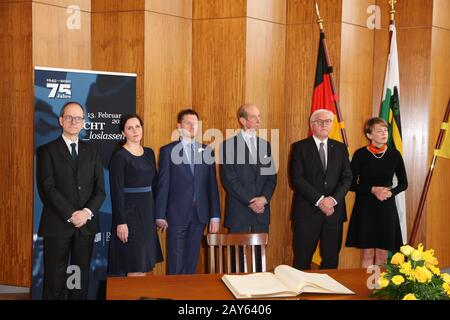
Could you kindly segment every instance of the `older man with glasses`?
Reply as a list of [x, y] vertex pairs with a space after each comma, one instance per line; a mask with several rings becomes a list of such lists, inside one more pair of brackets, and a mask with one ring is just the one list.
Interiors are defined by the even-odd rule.
[[[43, 204], [42, 214], [38, 234], [44, 237], [44, 299], [64, 299], [68, 288], [68, 299], [87, 299], [89, 269], [94, 237], [99, 230], [99, 221], [98, 212], [105, 198], [105, 192], [103, 170], [99, 150], [92, 145], [80, 140], [78, 136], [84, 124], [84, 110], [78, 102], [68, 102], [62, 108], [60, 113], [59, 122], [62, 128], [62, 136], [38, 148], [37, 153], [36, 176], [38, 191]], [[74, 270], [79, 277], [70, 288], [66, 285], [67, 271], [69, 258]]]
[[291, 177], [291, 184], [294, 190], [293, 209], [292, 215], [294, 235], [294, 268], [305, 270], [311, 269], [312, 257], [320, 240], [321, 269], [334, 269], [338, 267], [338, 258], [342, 240], [342, 230], [343, 222], [347, 220], [345, 203], [344, 198], [350, 187], [352, 179], [352, 175], [347, 148], [343, 143], [328, 138], [332, 128], [334, 115], [331, 111], [320, 109], [312, 113], [310, 119], [311, 137], [294, 143], [292, 149], [292, 158], [290, 171]]

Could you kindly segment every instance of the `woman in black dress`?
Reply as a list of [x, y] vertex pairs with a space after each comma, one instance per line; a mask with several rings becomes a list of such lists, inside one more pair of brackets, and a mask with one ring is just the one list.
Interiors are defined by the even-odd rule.
[[[386, 263], [388, 249], [393, 252], [403, 245], [399, 219], [394, 196], [407, 189], [407, 178], [403, 160], [400, 152], [386, 145], [388, 138], [388, 125], [382, 118], [371, 118], [365, 124], [364, 131], [370, 142], [368, 146], [356, 150], [352, 159], [351, 165], [353, 176], [353, 182], [350, 190], [355, 192], [356, 196], [348, 231], [346, 247], [356, 247], [362, 249], [361, 266], [366, 269], [369, 265]], [[398, 186], [392, 187], [394, 174], [398, 177]]]
[[151, 271], [157, 262], [163, 261], [162, 254], [154, 217], [154, 186], [156, 185], [157, 175], [154, 152], [149, 148], [142, 147], [141, 142], [143, 132], [142, 121], [138, 115], [125, 115], [121, 121], [121, 129], [126, 139], [126, 143], [113, 156], [110, 166], [110, 181], [112, 204], [112, 227], [109, 258], [109, 273], [116, 274], [126, 274], [130, 276], [142, 276]]

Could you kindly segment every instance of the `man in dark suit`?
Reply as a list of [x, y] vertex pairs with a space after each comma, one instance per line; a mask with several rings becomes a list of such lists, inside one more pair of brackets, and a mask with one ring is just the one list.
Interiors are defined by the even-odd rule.
[[61, 137], [38, 148], [37, 155], [36, 176], [38, 191], [43, 204], [43, 209], [38, 234], [44, 237], [44, 299], [63, 299], [65, 294], [68, 262], [69, 256], [73, 275], [80, 278], [67, 285], [69, 299], [87, 299], [89, 269], [94, 237], [99, 230], [99, 221], [98, 212], [105, 198], [105, 192], [103, 170], [99, 151], [93, 146], [77, 138], [83, 126], [84, 120], [84, 112], [82, 106], [76, 102], [68, 102], [61, 109], [59, 121], [63, 131]]
[[245, 104], [240, 107], [237, 114], [241, 129], [237, 135], [225, 141], [221, 147], [220, 172], [222, 183], [226, 192], [226, 205], [225, 224], [230, 233], [251, 232], [257, 233], [269, 231], [270, 215], [270, 200], [276, 187], [276, 169], [272, 156], [270, 142], [256, 136], [256, 132], [260, 125], [260, 113], [258, 107], [252, 104]]
[[198, 114], [192, 109], [181, 110], [178, 116], [178, 127], [181, 137], [180, 141], [173, 142], [164, 146], [160, 150], [158, 183], [156, 193], [156, 204], [155, 215], [158, 228], [164, 231], [167, 227], [167, 268], [168, 274], [191, 274], [196, 273], [201, 242], [206, 224], [209, 222], [209, 232], [214, 233], [218, 232], [220, 221], [220, 203], [217, 184], [215, 163], [212, 149], [195, 141], [195, 137], [198, 126]]
[[312, 137], [293, 143], [291, 167], [291, 183], [294, 190], [293, 211], [292, 215], [294, 227], [294, 268], [306, 270], [311, 269], [311, 260], [320, 239], [321, 269], [337, 269], [339, 253], [341, 247], [343, 222], [347, 220], [345, 202], [344, 198], [350, 187], [352, 179], [352, 175], [347, 148], [343, 143], [328, 138], [332, 126], [334, 114], [330, 111], [323, 109], [318, 109], [311, 115], [310, 122]]

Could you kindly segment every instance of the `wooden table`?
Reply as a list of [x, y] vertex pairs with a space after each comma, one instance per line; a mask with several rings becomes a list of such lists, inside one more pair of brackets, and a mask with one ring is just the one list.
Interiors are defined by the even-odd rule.
[[[151, 299], [197, 300], [231, 300], [236, 299], [221, 280], [222, 274], [196, 274], [194, 275], [146, 276], [147, 277], [111, 277], [107, 279], [107, 300], [122, 300]], [[368, 299], [371, 292], [367, 287], [367, 278], [372, 275], [367, 273], [365, 269], [340, 269], [338, 270], [315, 270], [311, 272], [326, 273], [345, 286], [356, 293], [355, 295], [309, 294], [305, 293], [291, 299], [324, 300], [363, 300]]]

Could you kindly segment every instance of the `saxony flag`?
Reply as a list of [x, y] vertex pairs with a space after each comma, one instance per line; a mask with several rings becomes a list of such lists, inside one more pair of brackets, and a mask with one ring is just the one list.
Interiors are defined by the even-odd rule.
[[[399, 82], [399, 72], [397, 46], [395, 24], [390, 24], [391, 40], [391, 45], [387, 63], [383, 93], [383, 99], [380, 110], [380, 117], [387, 121], [389, 128], [388, 146], [397, 149], [404, 157], [402, 142], [402, 132], [401, 127], [399, 97], [400, 97]], [[405, 192], [401, 192], [395, 197], [402, 235], [403, 243], [407, 243], [407, 233], [406, 210]], [[397, 183], [397, 179], [394, 175], [394, 187]]]

